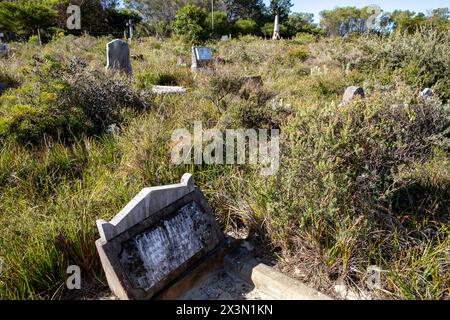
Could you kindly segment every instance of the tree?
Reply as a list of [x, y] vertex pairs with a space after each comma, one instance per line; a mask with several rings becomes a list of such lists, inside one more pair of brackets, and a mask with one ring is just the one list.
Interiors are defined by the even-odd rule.
[[[177, 11], [183, 7], [188, 4], [194, 5], [203, 8], [208, 13], [211, 9], [211, 0], [206, 1], [204, 0], [124, 0], [124, 3], [127, 8], [138, 10], [145, 18], [145, 20], [154, 20], [158, 21], [171, 22], [175, 20]], [[214, 6], [216, 10], [225, 10], [222, 0], [214, 0]]]
[[55, 20], [57, 13], [56, 11], [45, 5], [40, 3], [36, 3], [32, 1], [22, 1], [18, 2], [0, 2], [0, 27], [7, 32], [11, 36], [28, 37], [33, 34], [38, 35], [40, 44], [42, 43], [41, 32], [47, 28], [55, 24]]
[[119, 9], [111, 8], [106, 11], [106, 19], [108, 23], [109, 29], [114, 32], [123, 32], [123, 30], [127, 28], [127, 23], [131, 20], [135, 26], [141, 22], [143, 18], [141, 14], [137, 11], [131, 9], [121, 8]]
[[[213, 36], [218, 37], [229, 34], [231, 31], [231, 25], [225, 12], [217, 11], [219, 12], [214, 12], [214, 15], [210, 14], [208, 16], [206, 22], [206, 24], [210, 30]], [[211, 30], [213, 22], [214, 20], [214, 28], [215, 29]], [[213, 17], [214, 19], [211, 18]]]
[[240, 19], [235, 22], [235, 29], [236, 33], [241, 35], [256, 34], [258, 31], [258, 27], [257, 22], [251, 19]]
[[205, 39], [207, 35], [208, 27], [206, 24], [206, 19], [207, 15], [205, 10], [197, 6], [189, 4], [178, 10], [176, 15], [176, 19], [173, 24], [173, 28], [174, 32], [182, 38], [185, 42], [193, 44], [197, 42], [201, 41]]
[[320, 24], [324, 31], [329, 35], [346, 35], [350, 33], [356, 33], [360, 34], [374, 30], [369, 30], [367, 25], [368, 19], [372, 17], [375, 12], [372, 7], [365, 7], [360, 9], [355, 7], [339, 7], [332, 10], [325, 10], [320, 12], [321, 20]]
[[265, 7], [263, 0], [224, 0], [224, 4], [230, 21], [236, 21], [240, 19], [250, 19], [255, 21], [259, 21], [263, 18]]
[[433, 27], [446, 29], [450, 22], [450, 12], [449, 8], [438, 8], [431, 11], [431, 14], [427, 20], [428, 23]]
[[302, 31], [314, 23], [314, 14], [310, 13], [292, 13], [288, 18], [287, 25], [294, 30], [295, 34]]
[[287, 22], [291, 9], [293, 5], [291, 0], [271, 0], [269, 5], [269, 9], [268, 9], [270, 17], [274, 17], [277, 15], [279, 16], [279, 20], [281, 24]]
[[412, 18], [416, 13], [412, 11], [406, 10], [395, 10], [390, 16], [391, 18], [392, 30], [401, 29], [403, 24], [408, 20]]

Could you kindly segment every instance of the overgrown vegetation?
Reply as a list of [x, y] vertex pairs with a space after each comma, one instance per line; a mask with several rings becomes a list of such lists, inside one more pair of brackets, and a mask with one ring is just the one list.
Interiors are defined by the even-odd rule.
[[[4, 260], [0, 281], [0, 299], [44, 299], [65, 297], [66, 266], [77, 263], [82, 269], [83, 283], [96, 292], [105, 285], [94, 244], [97, 235], [95, 219], [111, 219], [143, 187], [176, 182], [184, 172], [191, 172], [206, 195], [224, 229], [248, 228], [251, 237], [269, 252], [275, 252], [279, 264], [293, 275], [334, 296], [333, 286], [340, 283], [367, 293], [367, 267], [377, 264], [382, 270], [382, 290], [370, 291], [373, 298], [411, 299], [445, 299], [449, 297], [450, 137], [450, 119], [448, 81], [450, 74], [450, 35], [448, 31], [421, 31], [412, 34], [400, 33], [386, 37], [368, 35], [363, 38], [318, 38], [302, 35], [290, 40], [268, 41], [248, 36], [224, 42], [210, 43], [221, 62], [214, 63], [214, 73], [193, 75], [188, 67], [176, 64], [179, 56], [189, 56], [191, 50], [177, 40], [159, 41], [151, 37], [132, 44], [132, 53], [143, 57], [132, 61], [136, 75], [134, 80], [104, 73], [104, 47], [110, 38], [64, 37], [50, 42], [38, 50], [30, 43], [11, 43], [12, 57], [0, 60], [0, 79], [12, 85], [0, 98], [0, 255]], [[192, 128], [195, 121], [202, 121], [204, 128], [281, 128], [280, 170], [272, 177], [260, 176], [256, 166], [172, 165], [170, 160], [171, 134], [175, 128]], [[154, 97], [150, 92], [153, 84], [181, 84], [190, 87], [186, 95]], [[366, 99], [344, 106], [340, 104], [344, 88], [350, 85], [363, 85], [366, 91]], [[262, 75], [263, 84], [245, 83], [240, 78], [248, 73]], [[423, 99], [418, 94], [426, 85], [435, 90], [435, 97]], [[322, 71], [311, 75], [314, 66]]]

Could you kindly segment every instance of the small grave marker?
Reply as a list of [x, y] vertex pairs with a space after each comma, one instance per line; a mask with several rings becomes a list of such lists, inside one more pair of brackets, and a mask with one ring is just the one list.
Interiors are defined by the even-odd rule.
[[353, 100], [357, 97], [364, 99], [365, 97], [365, 93], [363, 88], [362, 87], [354, 86], [350, 86], [345, 90], [343, 98], [343, 105], [347, 105]]
[[195, 70], [196, 69], [200, 69], [206, 67], [211, 63], [213, 55], [211, 49], [206, 47], [192, 47], [192, 61], [191, 68]]
[[427, 98], [432, 97], [434, 93], [432, 89], [430, 88], [426, 88], [420, 92], [420, 97], [423, 98]]
[[6, 83], [0, 83], [0, 95], [2, 95], [4, 91], [6, 91], [9, 87], [10, 86]]

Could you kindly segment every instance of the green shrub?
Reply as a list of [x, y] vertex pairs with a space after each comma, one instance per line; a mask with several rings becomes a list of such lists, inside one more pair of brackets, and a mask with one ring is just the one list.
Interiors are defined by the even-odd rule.
[[449, 75], [450, 65], [450, 47], [449, 43], [450, 31], [445, 31], [441, 32], [429, 29], [422, 28], [413, 34], [397, 32], [387, 37], [364, 37], [359, 42], [360, 47], [365, 51], [364, 58], [361, 63], [365, 68], [376, 71], [380, 70], [387, 70], [388, 73], [400, 75], [405, 82], [412, 85], [419, 91], [427, 87], [432, 88], [436, 88], [436, 93], [444, 102], [450, 100], [450, 79]]
[[166, 73], [139, 73], [136, 77], [138, 87], [142, 89], [148, 87], [152, 85], [178, 85], [178, 81], [176, 77], [170, 74]]
[[11, 90], [0, 98], [1, 107], [0, 112], [0, 140], [13, 140], [23, 143], [36, 143], [41, 141], [47, 136], [63, 139], [72, 139], [81, 133], [92, 134], [97, 134], [105, 130], [112, 124], [119, 124], [122, 120], [122, 109], [144, 110], [147, 106], [137, 94], [131, 89], [129, 84], [121, 80], [113, 79], [101, 72], [88, 72], [84, 70], [85, 66], [82, 62], [75, 60], [68, 67], [53, 59], [47, 59], [47, 61], [39, 64], [33, 76], [29, 76], [21, 86]]
[[206, 11], [202, 8], [198, 7], [194, 5], [189, 4], [178, 10], [176, 15], [176, 19], [173, 24], [173, 29], [176, 35], [180, 36], [186, 43], [193, 44], [198, 43], [206, 39], [208, 27], [206, 25], [206, 20], [207, 16]]
[[316, 41], [316, 36], [308, 33], [306, 33], [300, 32], [302, 33], [298, 33], [291, 41], [296, 44], [301, 45], [306, 45], [312, 43]]
[[257, 24], [254, 20], [248, 19], [240, 19], [236, 21], [234, 25], [235, 33], [242, 35], [257, 34], [258, 30], [258, 28]]
[[307, 46], [298, 46], [300, 47], [289, 48], [286, 53], [289, 59], [292, 59], [297, 60], [301, 62], [305, 61], [310, 55], [310, 52]]
[[28, 42], [30, 44], [37, 44], [39, 43], [39, 39], [37, 35], [33, 35], [29, 37]]
[[206, 21], [206, 26], [208, 26], [210, 31], [214, 37], [218, 38], [223, 35], [228, 35], [232, 30], [232, 26], [228, 19], [226, 12], [222, 12], [218, 11], [220, 12], [214, 12], [214, 30], [211, 30], [212, 24], [212, 16], [210, 13]]

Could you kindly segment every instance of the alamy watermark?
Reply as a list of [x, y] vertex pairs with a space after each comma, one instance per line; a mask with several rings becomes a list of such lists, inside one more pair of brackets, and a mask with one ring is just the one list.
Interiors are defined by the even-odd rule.
[[81, 270], [79, 266], [75, 265], [69, 265], [66, 271], [67, 274], [69, 275], [66, 282], [66, 285], [69, 290], [77, 290], [81, 289]]
[[195, 121], [193, 135], [187, 128], [177, 129], [172, 133], [172, 142], [171, 159], [173, 164], [193, 164], [200, 165], [204, 163], [213, 165], [232, 164], [242, 165], [247, 163], [251, 165], [259, 165], [261, 174], [266, 176], [275, 174], [279, 168], [279, 159], [280, 155], [279, 142], [280, 138], [279, 129], [226, 129], [224, 133], [217, 129], [210, 129], [203, 131], [202, 121]]
[[71, 5], [66, 9], [67, 14], [70, 14], [66, 22], [66, 25], [69, 30], [80, 30], [81, 28], [81, 10], [79, 6], [75, 5]]
[[369, 266], [367, 269], [367, 287], [371, 290], [380, 290], [381, 288], [381, 269], [377, 266]]
[[376, 30], [379, 25], [379, 17], [382, 12], [382, 10], [380, 6], [376, 5], [370, 5], [366, 10], [367, 13], [371, 15], [366, 19], [366, 29], [369, 31]]

